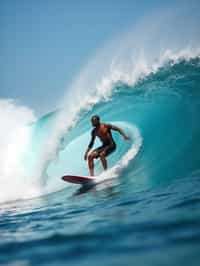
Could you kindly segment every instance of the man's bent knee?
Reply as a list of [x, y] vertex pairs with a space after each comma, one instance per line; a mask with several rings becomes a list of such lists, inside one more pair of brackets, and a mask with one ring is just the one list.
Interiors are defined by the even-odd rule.
[[89, 162], [90, 161], [96, 158], [98, 155], [96, 152], [91, 153], [88, 157]]
[[106, 156], [106, 152], [104, 151], [100, 153], [100, 158], [105, 158]]

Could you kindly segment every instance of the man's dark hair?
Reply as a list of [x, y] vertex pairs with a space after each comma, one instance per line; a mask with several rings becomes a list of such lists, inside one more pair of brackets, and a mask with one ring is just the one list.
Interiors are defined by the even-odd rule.
[[93, 114], [92, 119], [96, 119], [95, 118], [99, 121], [100, 121], [100, 117], [98, 115], [94, 115]]

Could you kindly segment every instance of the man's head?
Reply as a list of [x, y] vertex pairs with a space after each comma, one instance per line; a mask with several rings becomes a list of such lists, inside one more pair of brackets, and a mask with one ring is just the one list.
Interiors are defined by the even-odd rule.
[[100, 117], [98, 115], [94, 115], [93, 117], [92, 115], [91, 122], [94, 127], [95, 127], [99, 126], [100, 122]]

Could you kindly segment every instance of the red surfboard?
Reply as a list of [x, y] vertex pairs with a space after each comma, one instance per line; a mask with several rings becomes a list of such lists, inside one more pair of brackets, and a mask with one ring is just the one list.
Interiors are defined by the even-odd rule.
[[66, 175], [61, 177], [64, 181], [76, 184], [84, 184], [89, 183], [94, 181], [94, 178], [92, 177], [80, 176], [70, 175]]

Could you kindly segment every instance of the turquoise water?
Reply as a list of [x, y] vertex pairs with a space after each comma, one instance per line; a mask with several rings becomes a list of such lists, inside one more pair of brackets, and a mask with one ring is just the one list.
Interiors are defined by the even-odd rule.
[[[54, 153], [47, 157], [43, 150], [48, 151], [47, 139], [51, 137], [59, 116], [62, 110], [58, 110], [43, 117], [34, 124], [30, 125], [30, 142], [23, 157], [23, 163], [28, 177], [38, 168], [42, 169], [39, 174], [32, 177], [31, 181], [38, 191], [38, 196], [31, 194], [32, 199], [24, 200], [19, 198], [12, 202], [8, 199], [0, 204], [0, 264], [5, 265], [147, 265], [200, 265], [200, 197], [199, 193], [200, 175], [199, 139], [200, 135], [199, 119], [200, 115], [200, 58], [193, 59], [167, 63], [156, 71], [142, 78], [136, 84], [131, 85], [121, 81], [114, 84], [111, 97], [107, 101], [101, 100], [89, 109], [81, 110], [77, 117], [76, 124], [59, 135]], [[108, 159], [109, 169], [108, 173], [102, 173], [101, 163], [96, 162], [95, 169], [98, 179], [95, 189], [77, 197], [72, 196], [79, 187], [62, 182], [59, 178], [64, 174], [71, 173], [88, 175], [87, 163], [82, 158], [89, 141], [91, 128], [90, 117], [95, 114], [100, 115], [102, 121], [115, 124], [123, 128], [132, 138], [132, 142], [126, 142], [115, 132], [114, 137], [117, 144], [117, 150]], [[47, 158], [40, 168], [39, 164], [43, 157]]]

